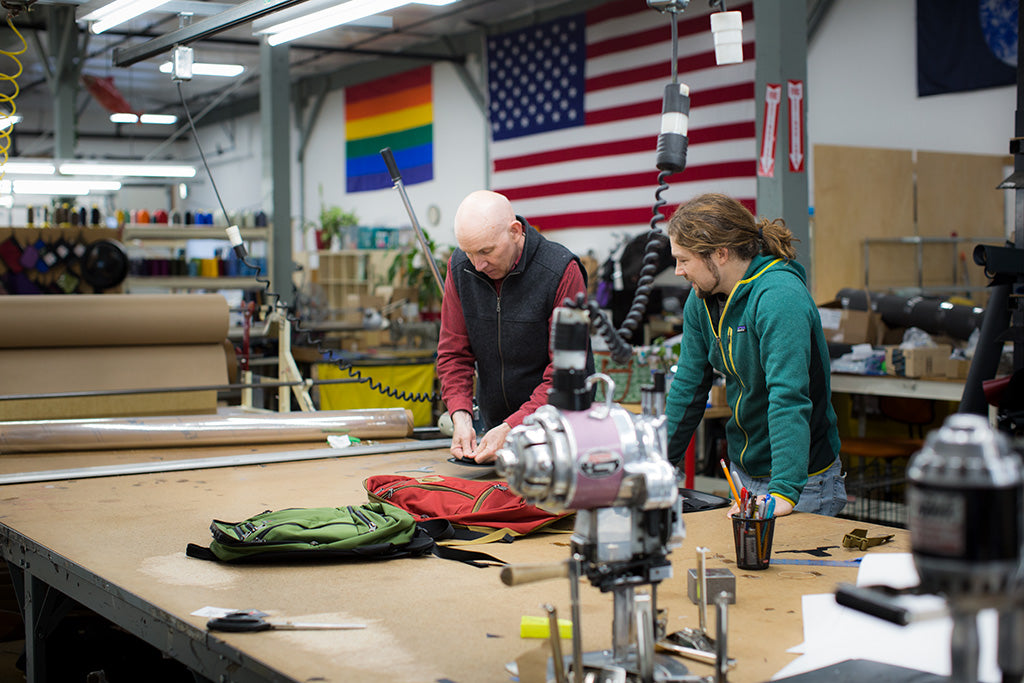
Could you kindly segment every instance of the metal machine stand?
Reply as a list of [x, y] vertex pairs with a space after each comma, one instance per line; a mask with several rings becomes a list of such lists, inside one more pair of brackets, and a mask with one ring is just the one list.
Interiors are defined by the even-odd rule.
[[[303, 379], [291, 351], [291, 324], [286, 315], [275, 308], [270, 311], [265, 322], [268, 327], [276, 325], [278, 340], [278, 375], [276, 379], [278, 386], [278, 412], [290, 412], [291, 405], [289, 391], [293, 394], [300, 410], [304, 412], [314, 412], [315, 407], [309, 393], [309, 388], [313, 382]], [[261, 379], [249, 370], [244, 370], [242, 382], [246, 385], [241, 392], [241, 406], [246, 409], [254, 409], [252, 386]]]
[[[959, 412], [986, 415], [988, 411], [983, 382], [994, 377], [997, 371], [1004, 343], [1008, 341], [1013, 343], [1013, 372], [1024, 371], [1024, 63], [1017, 62], [1017, 106], [1015, 114], [1015, 136], [1010, 141], [1010, 151], [1014, 156], [1014, 172], [999, 185], [999, 189], [1013, 190], [1015, 194], [1015, 233], [1013, 242], [1003, 246], [978, 245], [973, 252], [974, 261], [985, 268], [986, 274], [992, 278], [990, 296], [980, 332], [980, 338], [965, 386]], [[1024, 14], [1018, 12], [1018, 46], [1024, 41]]]

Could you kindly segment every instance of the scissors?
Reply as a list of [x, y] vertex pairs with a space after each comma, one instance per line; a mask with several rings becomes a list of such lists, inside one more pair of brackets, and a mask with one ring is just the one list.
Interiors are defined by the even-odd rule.
[[220, 617], [211, 618], [207, 623], [207, 628], [214, 631], [237, 632], [250, 632], [272, 630], [338, 630], [361, 629], [366, 628], [366, 624], [328, 623], [270, 622], [257, 615], [247, 612], [233, 612]]

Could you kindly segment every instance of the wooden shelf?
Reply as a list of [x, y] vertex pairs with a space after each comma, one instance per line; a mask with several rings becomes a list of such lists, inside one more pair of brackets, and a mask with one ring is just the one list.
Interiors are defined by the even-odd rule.
[[171, 289], [256, 289], [265, 286], [253, 277], [226, 277], [156, 276], [128, 276], [125, 282], [129, 290], [135, 287], [157, 287]]
[[337, 310], [349, 308], [349, 295], [364, 296], [372, 294], [375, 286], [385, 280], [387, 271], [394, 256], [394, 251], [379, 249], [357, 250], [319, 251], [319, 266], [317, 274], [317, 281], [323, 288], [327, 296], [327, 308]]
[[[225, 227], [204, 225], [136, 224], [125, 224], [123, 233], [124, 239], [161, 239], [176, 240], [207, 239], [228, 240]], [[260, 227], [258, 228], [241, 228], [240, 233], [243, 240], [267, 240], [270, 236], [270, 227]]]
[[[134, 224], [130, 223], [123, 226], [122, 239], [133, 247], [145, 249], [149, 246], [164, 249], [175, 244], [183, 245], [192, 240], [213, 240], [229, 242], [225, 227], [208, 225]], [[254, 275], [222, 276], [217, 277], [178, 275], [129, 275], [125, 283], [127, 291], [142, 289], [244, 289], [250, 290], [263, 288], [264, 284], [256, 280]], [[244, 242], [265, 242], [266, 254], [262, 277], [269, 280], [272, 246], [272, 229], [268, 226], [243, 228], [239, 231]]]

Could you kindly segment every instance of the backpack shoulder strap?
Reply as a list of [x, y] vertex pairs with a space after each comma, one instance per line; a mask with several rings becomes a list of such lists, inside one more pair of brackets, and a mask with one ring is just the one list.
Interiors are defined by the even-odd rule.
[[[503, 566], [508, 563], [485, 553], [452, 547], [452, 539], [469, 534], [480, 534], [463, 529], [457, 530], [449, 521], [437, 519], [417, 522], [418, 533], [422, 531], [431, 537], [434, 544], [432, 553], [439, 558], [458, 561], [479, 568], [490, 566]], [[467, 540], [466, 543], [472, 543], [472, 540]]]
[[193, 558], [214, 561], [218, 561], [218, 559], [214, 553], [207, 547], [196, 545], [198, 544], [188, 543], [186, 550], [186, 555]]

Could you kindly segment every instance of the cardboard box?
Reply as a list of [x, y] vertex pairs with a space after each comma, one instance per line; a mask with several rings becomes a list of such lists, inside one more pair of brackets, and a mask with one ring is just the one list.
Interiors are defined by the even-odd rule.
[[971, 363], [971, 360], [958, 358], [951, 358], [947, 360], [946, 371], [946, 377], [950, 379], [967, 379]]
[[903, 349], [899, 347], [886, 347], [886, 356], [885, 365], [887, 374], [914, 378], [937, 377], [946, 377], [948, 363], [953, 348], [947, 344], [941, 344], [933, 347], [926, 347]]
[[882, 343], [885, 331], [885, 326], [876, 312], [844, 309], [839, 301], [832, 301], [817, 307], [825, 335], [827, 341], [852, 345], [866, 343], [878, 346]]

